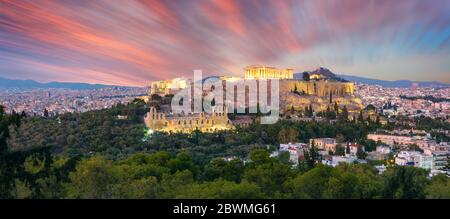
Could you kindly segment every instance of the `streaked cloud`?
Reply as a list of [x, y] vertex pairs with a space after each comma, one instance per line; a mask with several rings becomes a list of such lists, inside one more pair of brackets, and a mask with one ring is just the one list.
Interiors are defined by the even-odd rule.
[[445, 0], [426, 1], [422, 0], [395, 1], [389, 0], [316, 0], [312, 1], [254, 0], [196, 0], [188, 1], [176, 0], [126, 1], [116, 0], [100, 1], [74, 0], [48, 1], [40, 0], [30, 1], [0, 0], [0, 76], [43, 81], [82, 81], [97, 83], [144, 85], [148, 81], [192, 74], [193, 69], [203, 69], [207, 75], [232, 74], [241, 76], [243, 67], [249, 64], [263, 64], [295, 68], [298, 72], [312, 69], [318, 66], [326, 66], [337, 72], [386, 79], [436, 80], [450, 82], [450, 12], [450, 2]]

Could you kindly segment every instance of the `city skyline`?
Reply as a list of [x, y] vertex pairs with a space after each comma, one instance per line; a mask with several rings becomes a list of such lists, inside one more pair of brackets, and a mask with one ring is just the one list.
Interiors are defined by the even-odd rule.
[[337, 73], [387, 80], [407, 79], [419, 81], [438, 81], [450, 83], [450, 16], [450, 1], [410, 1], [404, 2], [382, 1], [209, 1], [129, 1], [125, 2], [73, 1], [48, 2], [40, 1], [27, 2], [1, 1], [0, 11], [0, 76], [15, 79], [31, 79], [42, 82], [59, 81], [143, 86], [149, 81], [192, 75], [193, 69], [202, 69], [205, 75], [226, 75], [243, 76], [245, 66], [252, 64], [263, 64], [283, 68], [294, 68], [294, 72], [312, 70], [319, 66], [324, 66]]

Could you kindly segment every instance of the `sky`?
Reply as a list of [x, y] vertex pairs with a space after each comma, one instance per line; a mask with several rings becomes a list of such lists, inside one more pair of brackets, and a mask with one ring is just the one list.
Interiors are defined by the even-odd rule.
[[194, 69], [201, 69], [204, 75], [223, 75], [244, 76], [244, 66], [255, 64], [294, 69], [298, 72], [313, 70], [320, 66], [326, 67], [336, 73], [388, 80], [409, 79], [409, 80], [450, 82], [450, 0], [297, 0], [293, 1], [275, 0], [133, 0], [61, 0], [55, 1], [33, 0], [0, 0], [0, 77], [16, 79], [31, 79], [43, 82], [56, 81], [97, 83], [123, 85], [146, 85], [151, 81], [183, 76], [192, 78]]

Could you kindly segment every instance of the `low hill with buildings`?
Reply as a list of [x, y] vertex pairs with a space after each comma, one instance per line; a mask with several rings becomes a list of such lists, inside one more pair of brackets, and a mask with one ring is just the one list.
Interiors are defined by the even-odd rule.
[[415, 84], [419, 87], [445, 88], [450, 86], [450, 84], [443, 83], [439, 82], [429, 81], [419, 81], [401, 80], [397, 80], [393, 81], [385, 80], [374, 79], [356, 76], [348, 75], [340, 75], [338, 76], [346, 80], [353, 81], [357, 83], [367, 84], [372, 85], [379, 85], [384, 87], [401, 88], [407, 88], [412, 87], [414, 83]]
[[98, 89], [110, 87], [121, 87], [119, 86], [112, 85], [96, 84], [83, 83], [65, 82], [56, 82], [42, 83], [32, 80], [21, 80], [9, 79], [0, 77], [0, 88], [4, 89], [11, 88], [22, 89], [47, 88], [61, 88], [66, 89], [83, 90]]
[[300, 73], [295, 73], [294, 75], [294, 79], [303, 80], [305, 74], [308, 74], [310, 79], [322, 79], [338, 81], [346, 82], [347, 81], [339, 77], [334, 73], [330, 70], [324, 67], [320, 67], [312, 71], [307, 71]]

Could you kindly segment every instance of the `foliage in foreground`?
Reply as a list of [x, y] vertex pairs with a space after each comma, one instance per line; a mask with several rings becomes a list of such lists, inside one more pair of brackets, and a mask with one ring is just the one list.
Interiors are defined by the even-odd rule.
[[[446, 176], [437, 176], [428, 180], [426, 171], [412, 167], [394, 167], [379, 175], [372, 166], [363, 164], [341, 165], [335, 168], [314, 164], [314, 153], [310, 154], [311, 159], [301, 164], [299, 169], [293, 169], [285, 157], [271, 158], [266, 148], [273, 149], [274, 145], [291, 141], [306, 142], [309, 138], [334, 136], [341, 141], [356, 141], [370, 148], [366, 138], [367, 133], [376, 129], [379, 125], [373, 124], [343, 122], [334, 124], [315, 122], [303, 122], [295, 123], [283, 121], [271, 126], [257, 125], [231, 132], [179, 134], [156, 134], [148, 141], [142, 141], [144, 129], [139, 120], [145, 110], [141, 103], [134, 103], [127, 106], [120, 106], [110, 109], [78, 114], [68, 114], [55, 118], [28, 118], [20, 114], [6, 115], [0, 105], [0, 198], [225, 198], [411, 198], [450, 198], [450, 182]], [[116, 115], [128, 115], [128, 120], [118, 120]], [[227, 161], [219, 157], [230, 157], [235, 156], [235, 160]]]
[[[16, 181], [13, 194], [14, 198], [171, 198], [243, 199], [254, 198], [289, 198], [312, 199], [362, 199], [391, 198], [408, 199], [439, 198], [450, 198], [450, 181], [447, 176], [441, 175], [436, 176], [431, 179], [427, 179], [427, 171], [412, 167], [391, 167], [384, 174], [379, 174], [372, 166], [365, 164], [342, 164], [335, 167], [325, 166], [320, 164], [304, 172], [291, 168], [289, 163], [285, 163], [277, 158], [271, 158], [266, 150], [253, 150], [250, 155], [250, 160], [245, 164], [240, 160], [225, 161], [219, 158], [214, 159], [204, 166], [200, 166], [194, 163], [188, 153], [182, 152], [173, 157], [168, 152], [159, 152], [151, 154], [138, 153], [125, 159], [112, 161], [101, 156], [96, 156], [80, 160], [74, 168], [63, 172], [61, 177], [61, 168], [71, 159], [58, 159], [50, 168], [49, 175], [36, 180], [36, 185], [31, 185], [20, 181]], [[40, 172], [46, 170], [37, 161], [27, 160], [28, 171]]]

